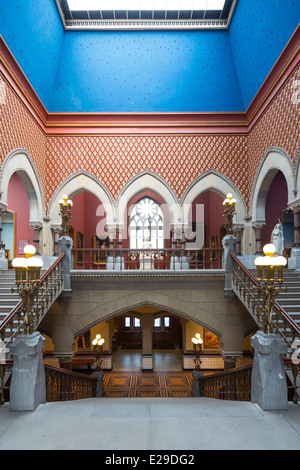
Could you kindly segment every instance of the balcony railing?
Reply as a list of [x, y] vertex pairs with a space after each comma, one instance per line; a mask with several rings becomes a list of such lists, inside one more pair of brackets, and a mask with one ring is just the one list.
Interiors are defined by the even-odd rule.
[[204, 248], [200, 250], [168, 249], [125, 249], [114, 248], [94, 249], [84, 248], [82, 249], [73, 249], [73, 263], [74, 269], [95, 270], [99, 270], [103, 269], [108, 270], [158, 270], [203, 269], [222, 269], [223, 252], [223, 248]]

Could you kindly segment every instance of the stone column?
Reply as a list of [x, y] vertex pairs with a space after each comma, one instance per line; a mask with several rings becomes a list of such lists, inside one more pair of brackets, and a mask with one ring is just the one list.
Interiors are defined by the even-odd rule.
[[68, 327], [60, 325], [55, 328], [52, 335], [52, 340], [54, 348], [54, 357], [58, 358], [60, 363], [60, 367], [70, 370], [72, 369], [72, 363], [73, 349], [74, 337], [72, 331]]
[[153, 370], [153, 316], [149, 314], [144, 314], [141, 318], [142, 340], [142, 370]]
[[293, 209], [294, 215], [294, 246], [299, 247], [300, 247], [300, 203], [299, 203], [295, 205]]
[[236, 252], [237, 256], [240, 256], [242, 253], [242, 233], [243, 225], [234, 225], [234, 229], [236, 240], [237, 238], [236, 247]]
[[63, 259], [63, 264], [64, 286], [64, 293], [69, 293], [73, 290], [71, 290], [71, 285], [70, 272], [73, 267], [73, 263], [72, 252], [73, 241], [71, 237], [66, 236], [62, 236], [59, 240], [58, 242], [60, 247], [59, 254], [60, 254], [65, 251], [65, 256]]
[[0, 203], [0, 243], [2, 240], [2, 215], [6, 213], [7, 212], [6, 207], [7, 206], [5, 206]]
[[[107, 227], [109, 239], [109, 248], [112, 249], [114, 248], [114, 239], [116, 236], [116, 227], [113, 225], [108, 225]], [[107, 270], [113, 270], [114, 268], [114, 259], [113, 252], [109, 251], [108, 253], [106, 267]]]
[[224, 295], [230, 300], [234, 299], [234, 294], [232, 288], [232, 281], [233, 263], [232, 258], [230, 253], [232, 252], [236, 253], [236, 246], [237, 238], [232, 235], [227, 235], [222, 239], [222, 243], [224, 248], [224, 260], [225, 278]]
[[120, 225], [118, 227], [118, 249], [120, 249], [120, 252], [117, 253], [114, 264], [114, 269], [119, 271], [125, 269], [124, 262], [124, 258], [122, 250], [123, 246], [123, 236], [124, 226]]
[[37, 221], [30, 221], [30, 224], [33, 229], [34, 234], [33, 237], [33, 244], [36, 250], [36, 254], [39, 255], [41, 255], [40, 248], [40, 236], [43, 225], [41, 222]]
[[293, 211], [294, 219], [294, 244], [291, 250], [290, 259], [289, 257], [288, 263], [288, 267], [291, 269], [300, 269], [300, 201], [298, 201], [288, 206]]
[[35, 410], [38, 405], [46, 403], [46, 385], [45, 372], [42, 351], [46, 341], [44, 337], [38, 332], [36, 332], [31, 335], [18, 335], [10, 347], [10, 353], [14, 356], [14, 360], [10, 390], [10, 409], [14, 411], [28, 410], [30, 411]]
[[[7, 270], [8, 268], [8, 261], [6, 258], [5, 252], [5, 248], [1, 249], [0, 247], [0, 270]], [[0, 243], [2, 240], [2, 215], [6, 213], [6, 208], [5, 206], [0, 204]]]
[[62, 228], [61, 225], [51, 225], [52, 232], [53, 232], [54, 250], [53, 249], [54, 256], [58, 256], [59, 254], [59, 239], [62, 232]]
[[[171, 226], [171, 230], [173, 234], [172, 240], [172, 244], [171, 248], [175, 250], [177, 248], [183, 248], [186, 246], [182, 243], [183, 237], [183, 232], [182, 225], [179, 224]], [[170, 269], [176, 270], [185, 269], [189, 269], [186, 265], [185, 259], [181, 260], [180, 255], [179, 257], [175, 251], [171, 253], [170, 262]]]
[[255, 231], [256, 253], [255, 251], [256, 256], [257, 255], [261, 255], [263, 251], [262, 248], [262, 228], [265, 224], [265, 222], [263, 221], [258, 222], [258, 221], [252, 224]]
[[288, 348], [282, 337], [278, 334], [270, 334], [268, 335], [259, 330], [251, 339], [251, 343], [255, 351], [252, 371], [251, 388], [251, 402], [256, 403], [264, 410], [279, 410], [288, 408], [288, 395], [286, 374], [283, 360], [283, 356], [287, 351]]

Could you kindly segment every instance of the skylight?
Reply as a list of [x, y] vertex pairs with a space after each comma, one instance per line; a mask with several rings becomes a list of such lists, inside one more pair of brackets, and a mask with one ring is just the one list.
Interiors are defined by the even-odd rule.
[[70, 11], [92, 11], [103, 10], [107, 11], [112, 10], [134, 11], [139, 10], [143, 11], [164, 10], [215, 10], [222, 11], [226, 0], [67, 0]]
[[176, 29], [227, 29], [236, 6], [237, 0], [55, 0], [63, 22], [65, 29]]

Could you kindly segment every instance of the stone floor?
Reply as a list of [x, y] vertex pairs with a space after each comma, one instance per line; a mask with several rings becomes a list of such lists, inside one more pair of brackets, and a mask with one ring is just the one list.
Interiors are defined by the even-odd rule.
[[[167, 372], [176, 371], [182, 371], [182, 349], [168, 349], [166, 350], [153, 350], [153, 357], [154, 367], [153, 371], [160, 372], [169, 371]], [[142, 352], [141, 350], [119, 349], [113, 353], [112, 361], [113, 363], [113, 371], [141, 372], [142, 368], [141, 356]]]
[[[138, 455], [147, 460], [150, 454], [165, 452], [186, 453], [186, 451], [195, 456], [195, 463], [203, 465], [203, 450], [300, 450], [300, 405], [289, 404], [288, 410], [272, 411], [264, 411], [256, 404], [245, 402], [234, 402], [192, 397], [188, 398], [98, 398], [76, 401], [49, 403], [40, 406], [33, 412], [12, 412], [9, 408], [9, 402], [0, 407], [0, 450], [103, 450], [97, 457], [97, 464], [103, 463], [102, 458], [110, 458], [115, 450], [120, 455]], [[181, 350], [154, 352], [155, 365], [154, 370], [160, 371], [169, 370], [182, 371]], [[114, 371], [124, 371], [141, 372], [140, 351], [123, 351], [116, 352], [114, 359]]]
[[[0, 450], [102, 450], [101, 455], [111, 455], [111, 451], [133, 451], [125, 455], [135, 455], [135, 451], [143, 450], [150, 451], [170, 451], [179, 452], [206, 450], [300, 450], [300, 406], [290, 404], [288, 410], [280, 411], [263, 411], [257, 405], [245, 402], [232, 402], [195, 397], [190, 398], [98, 398], [69, 402], [48, 403], [31, 412], [11, 412], [7, 403], [0, 407]], [[202, 452], [199, 464], [204, 461]]]

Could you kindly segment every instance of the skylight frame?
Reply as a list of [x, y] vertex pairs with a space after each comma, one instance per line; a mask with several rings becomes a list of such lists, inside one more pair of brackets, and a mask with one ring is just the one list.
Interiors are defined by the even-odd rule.
[[[64, 26], [65, 30], [178, 30], [182, 29], [186, 30], [195, 29], [228, 29], [238, 0], [226, 0], [222, 11], [218, 10], [218, 18], [216, 12], [199, 10], [149, 10], [145, 13], [144, 10], [136, 10], [134, 16], [131, 10], [86, 10], [70, 12], [68, 5], [68, 0], [55, 0], [59, 12]], [[185, 6], [188, 2], [196, 1], [198, 5], [207, 0], [182, 0]], [[158, 2], [158, 4], [162, 4], [161, 0], [149, 0]], [[108, 0], [111, 2], [119, 2], [119, 0]]]

